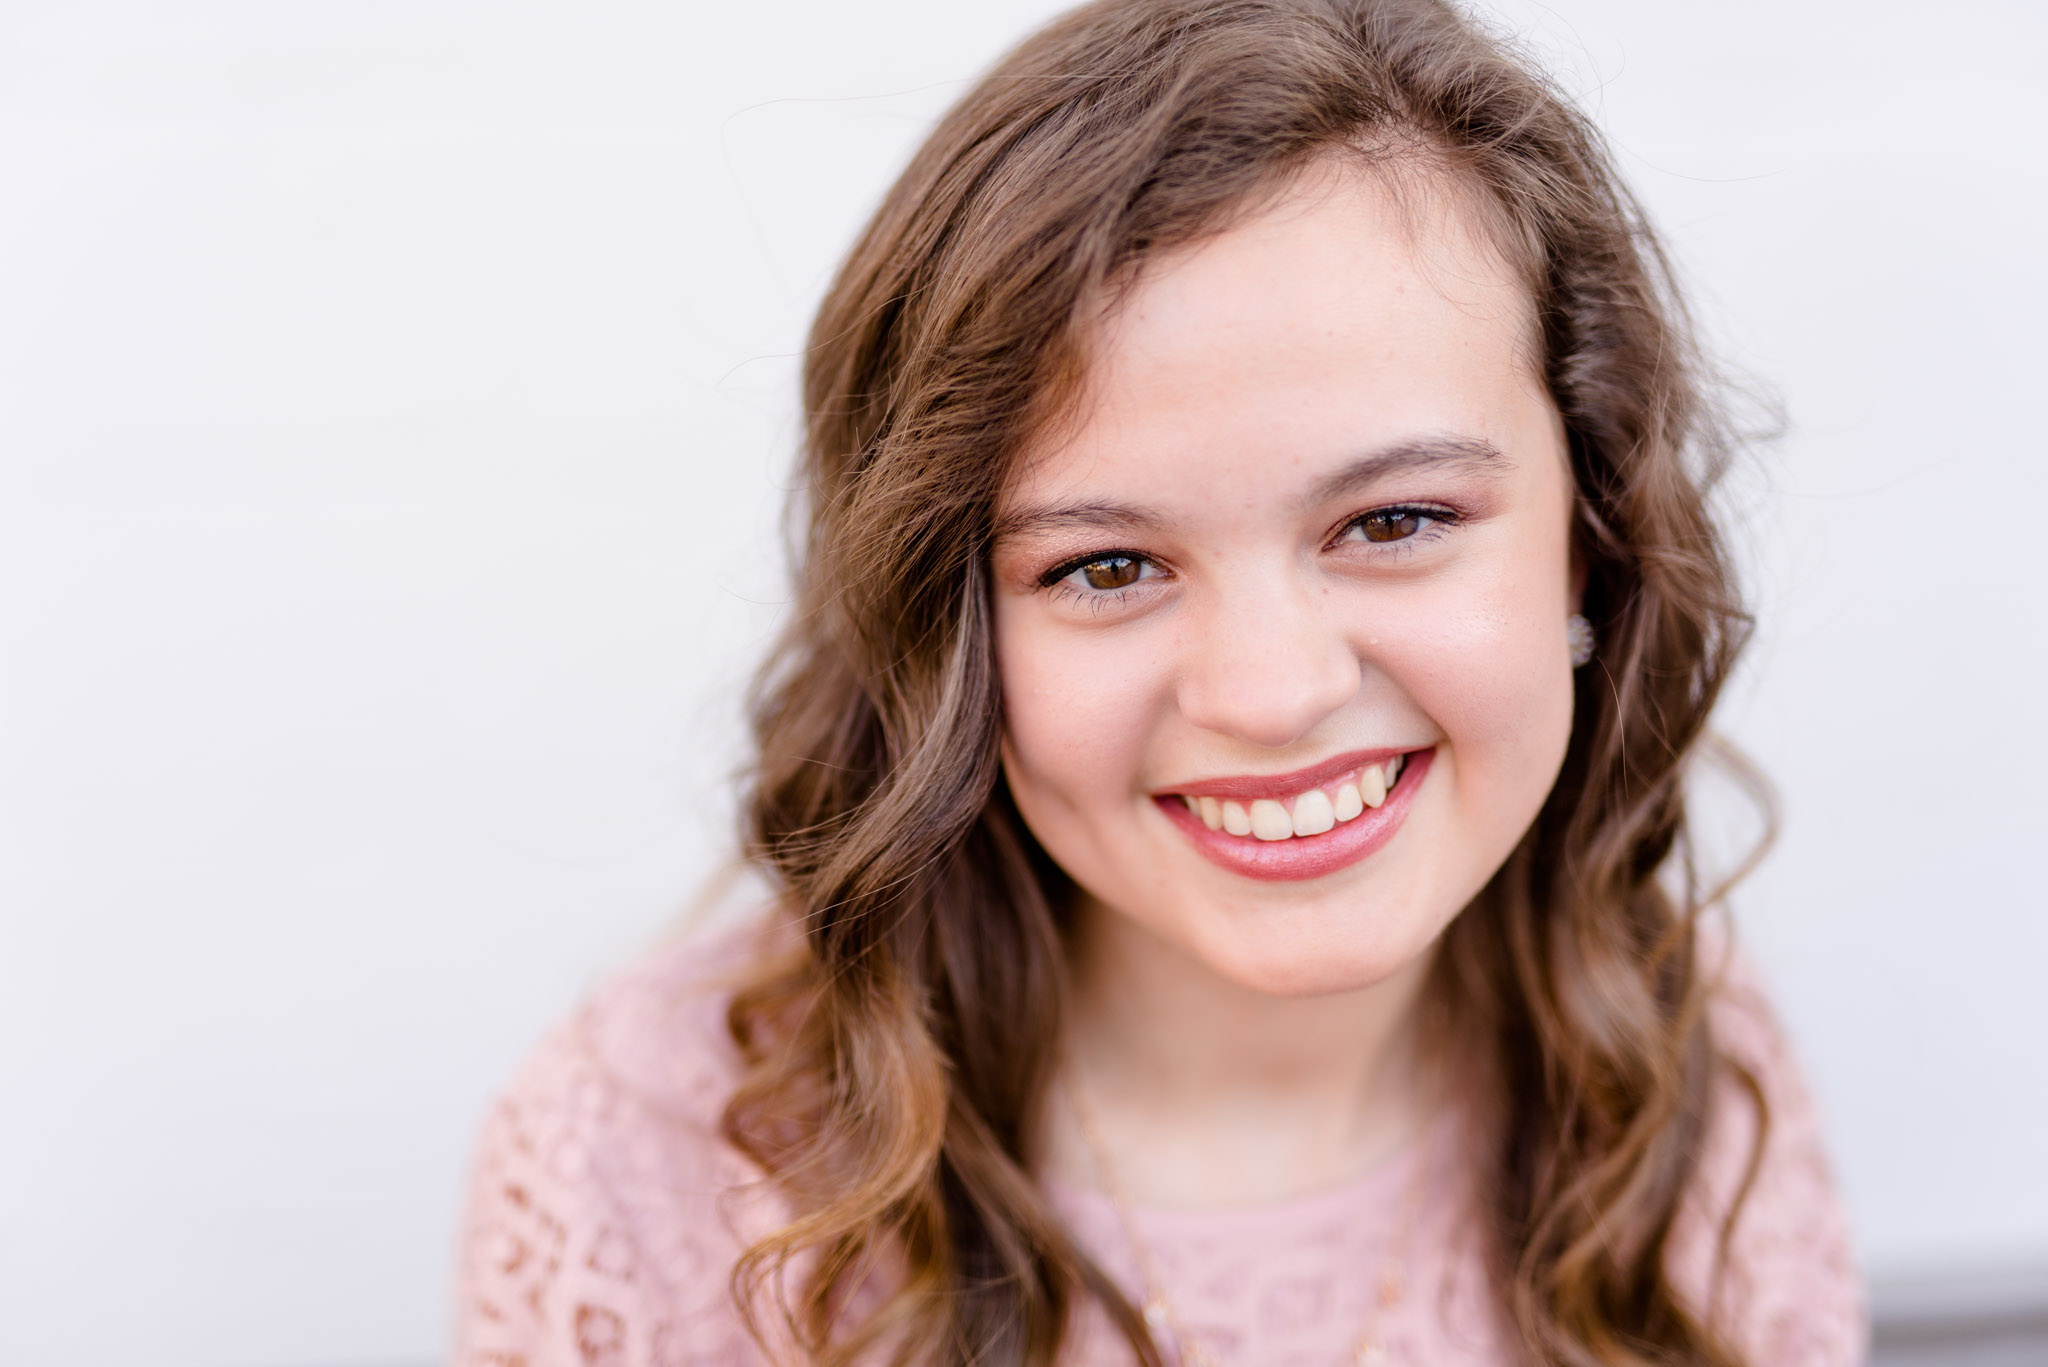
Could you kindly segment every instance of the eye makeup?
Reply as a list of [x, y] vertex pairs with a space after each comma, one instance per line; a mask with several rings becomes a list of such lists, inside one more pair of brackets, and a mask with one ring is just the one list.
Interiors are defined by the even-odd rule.
[[[1035, 589], [1053, 591], [1057, 597], [1089, 600], [1099, 606], [1122, 601], [1146, 581], [1171, 575], [1157, 557], [1129, 546], [1090, 550], [1084, 554], [1065, 557], [1034, 577]], [[1378, 506], [1345, 519], [1326, 542], [1326, 549], [1358, 548], [1375, 557], [1410, 552], [1445, 535], [1466, 520], [1458, 511], [1440, 503], [1402, 503]]]

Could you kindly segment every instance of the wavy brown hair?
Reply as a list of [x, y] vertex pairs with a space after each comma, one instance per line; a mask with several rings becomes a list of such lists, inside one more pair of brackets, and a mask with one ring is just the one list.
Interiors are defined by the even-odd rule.
[[1161, 1361], [1134, 1309], [1069, 1235], [1026, 1168], [1063, 1011], [1063, 877], [1032, 839], [999, 781], [1000, 708], [986, 570], [993, 515], [1017, 455], [1075, 400], [1088, 317], [1145, 258], [1220, 232], [1319, 157], [1447, 173], [1528, 286], [1541, 332], [1540, 370], [1563, 417], [1577, 493], [1575, 544], [1599, 654], [1579, 675], [1572, 739], [1556, 786], [1516, 851], [1446, 933], [1433, 987], [1484, 1035], [1499, 1118], [1482, 1203], [1501, 1300], [1534, 1364], [1736, 1364], [1739, 1358], [1667, 1279], [1662, 1253], [1695, 1166], [1717, 1065], [1695, 939], [1702, 899], [1683, 858], [1684, 775], [1746, 627], [1705, 498], [1731, 447], [1659, 246], [1586, 120], [1502, 45], [1438, 0], [1103, 0], [1059, 19], [1004, 58], [947, 114], [883, 201], [824, 300], [806, 354], [796, 613], [759, 684], [747, 846], [774, 878], [796, 932], [733, 999], [729, 1024], [751, 1070], [724, 1113], [727, 1137], [771, 1176], [793, 1218], [741, 1259], [733, 1292], [759, 1333], [767, 1307], [809, 1360], [1049, 1365], [1080, 1297], [1098, 1299], [1146, 1365]]

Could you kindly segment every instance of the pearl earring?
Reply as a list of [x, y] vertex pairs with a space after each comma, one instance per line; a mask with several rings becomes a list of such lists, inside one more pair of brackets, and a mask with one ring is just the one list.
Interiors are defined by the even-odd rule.
[[1594, 652], [1595, 638], [1590, 622], [1581, 614], [1574, 612], [1567, 617], [1566, 630], [1570, 659], [1574, 669], [1590, 662]]

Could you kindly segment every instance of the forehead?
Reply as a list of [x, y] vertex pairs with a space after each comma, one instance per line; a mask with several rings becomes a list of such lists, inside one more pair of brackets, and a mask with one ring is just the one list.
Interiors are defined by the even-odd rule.
[[1299, 467], [1311, 473], [1363, 448], [1449, 435], [1512, 448], [1555, 414], [1537, 373], [1534, 308], [1514, 269], [1495, 248], [1463, 196], [1427, 174], [1377, 171], [1333, 162], [1307, 172], [1270, 203], [1219, 235], [1146, 263], [1137, 277], [1104, 308], [1086, 335], [1082, 388], [1070, 419], [1028, 451], [1005, 503], [1062, 492], [1066, 486], [1170, 477], [1183, 492], [1257, 471], [1272, 479]]

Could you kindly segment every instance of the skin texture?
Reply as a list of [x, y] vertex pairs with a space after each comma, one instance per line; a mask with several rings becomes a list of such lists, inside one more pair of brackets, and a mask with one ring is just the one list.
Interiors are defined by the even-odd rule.
[[[1415, 1046], [1418, 995], [1438, 935], [1498, 868], [1536, 815], [1565, 755], [1573, 709], [1565, 620], [1576, 601], [1569, 540], [1572, 495], [1560, 418], [1531, 365], [1531, 304], [1455, 195], [1419, 172], [1371, 172], [1329, 161], [1222, 235], [1146, 263], [1133, 288], [1097, 323], [1078, 414], [1029, 455], [1006, 499], [992, 560], [996, 641], [1005, 705], [1004, 773], [1023, 819], [1080, 889], [1070, 1052], [1075, 1089], [1091, 1094], [1110, 1147], [1148, 1155], [1129, 1183], [1134, 1198], [1203, 1205], [1312, 1188], [1359, 1169], [1400, 1141], [1424, 1103]], [[1381, 850], [1322, 878], [1256, 882], [1206, 860], [1155, 799], [1203, 779], [1288, 773], [1352, 750], [1435, 747], [1404, 824]], [[1334, 477], [1376, 452], [1446, 439], [1499, 458], [1410, 460], [1335, 489]], [[1104, 591], [1076, 570], [1048, 587], [1049, 572], [1116, 552], [1137, 563], [1135, 583]], [[1376, 511], [1412, 535], [1369, 542], [1357, 520]], [[1072, 1134], [1056, 1127], [1048, 1142], [1053, 1166], [1079, 1168]]]

